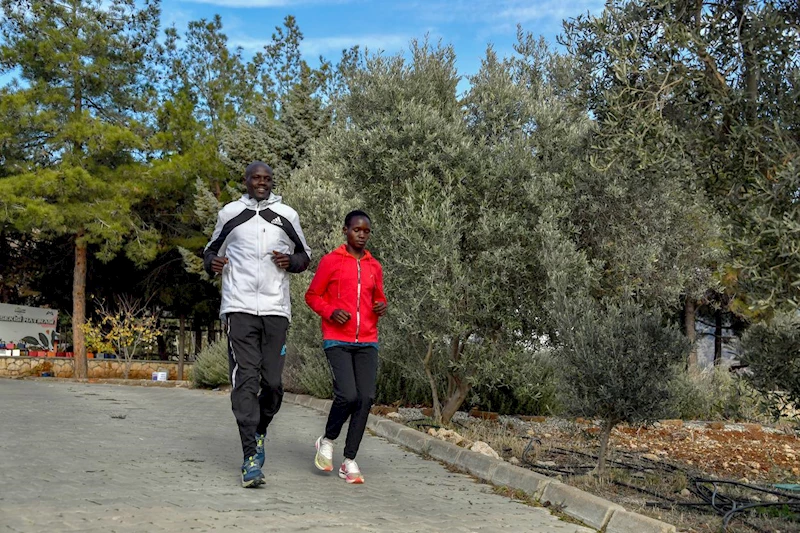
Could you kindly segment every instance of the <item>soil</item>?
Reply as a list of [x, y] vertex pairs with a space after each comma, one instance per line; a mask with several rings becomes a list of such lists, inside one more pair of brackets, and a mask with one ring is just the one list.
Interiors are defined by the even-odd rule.
[[[552, 417], [490, 417], [480, 413], [458, 413], [447, 427], [466, 439], [458, 445], [467, 446], [478, 439], [486, 442], [507, 461], [556, 478], [633, 510], [676, 525], [678, 531], [700, 533], [800, 532], [800, 486], [779, 488], [777, 484], [800, 485], [800, 433], [796, 422], [773, 426], [716, 422], [665, 420], [646, 426], [618, 426], [612, 431], [606, 472], [600, 476], [594, 475], [599, 445], [600, 422], [580, 419], [568, 420]], [[436, 425], [418, 409], [399, 409], [394, 415], [383, 412], [378, 412], [426, 432]], [[726, 527], [722, 517], [732, 500], [740, 504], [756, 505], [753, 512], [732, 514]], [[716, 511], [710, 504], [712, 495], [720, 510]]]

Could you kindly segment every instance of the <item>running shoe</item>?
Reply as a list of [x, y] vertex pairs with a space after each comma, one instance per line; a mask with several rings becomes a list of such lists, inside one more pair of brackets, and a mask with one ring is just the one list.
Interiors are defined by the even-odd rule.
[[350, 459], [345, 459], [339, 470], [339, 477], [345, 479], [348, 484], [360, 484], [364, 483], [364, 478], [356, 462]]
[[314, 463], [319, 470], [326, 471], [333, 471], [333, 464], [332, 460], [333, 456], [333, 442], [321, 436], [317, 440], [315, 444], [316, 452]]

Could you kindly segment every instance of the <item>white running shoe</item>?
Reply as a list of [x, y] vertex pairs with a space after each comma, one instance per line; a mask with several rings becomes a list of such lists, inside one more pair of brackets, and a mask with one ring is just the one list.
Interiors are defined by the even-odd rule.
[[326, 471], [333, 471], [333, 465], [332, 461], [333, 455], [333, 442], [321, 436], [317, 440], [315, 444], [316, 448], [316, 452], [314, 464], [319, 470]]
[[360, 484], [364, 483], [364, 478], [356, 462], [350, 459], [345, 459], [339, 470], [339, 477], [345, 479], [348, 484]]

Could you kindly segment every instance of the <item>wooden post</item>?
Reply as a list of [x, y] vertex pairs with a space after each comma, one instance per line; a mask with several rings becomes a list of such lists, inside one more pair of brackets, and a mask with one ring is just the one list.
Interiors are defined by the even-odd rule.
[[185, 351], [185, 325], [186, 320], [184, 315], [179, 316], [179, 327], [178, 350], [178, 359], [177, 380], [183, 380], [183, 367]]

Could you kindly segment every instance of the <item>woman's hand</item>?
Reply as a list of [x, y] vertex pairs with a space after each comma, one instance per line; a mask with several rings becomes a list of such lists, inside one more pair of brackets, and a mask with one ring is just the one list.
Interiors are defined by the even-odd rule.
[[379, 301], [374, 303], [373, 308], [373, 312], [380, 317], [384, 315], [386, 313], [387, 309], [387, 303], [382, 301]]
[[337, 309], [333, 311], [330, 317], [331, 320], [337, 323], [342, 325], [346, 323], [351, 317], [350, 313], [347, 312], [341, 309]]

